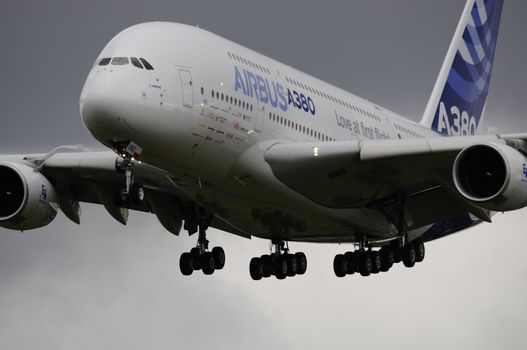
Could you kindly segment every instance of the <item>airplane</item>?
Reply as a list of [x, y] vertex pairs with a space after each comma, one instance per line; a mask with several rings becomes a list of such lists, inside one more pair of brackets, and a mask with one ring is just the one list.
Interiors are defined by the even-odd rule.
[[353, 249], [335, 256], [332, 267], [337, 278], [357, 273], [363, 276], [389, 271], [397, 262], [411, 268], [425, 258], [425, 243], [491, 220], [493, 214], [527, 207], [527, 133], [500, 135], [477, 134], [484, 115], [504, 0], [468, 0], [464, 9], [421, 121], [418, 123], [293, 68], [205, 30], [179, 23], [157, 22], [138, 24], [118, 33], [104, 48], [90, 70], [80, 96], [80, 115], [92, 136], [110, 150], [102, 152], [79, 152], [66, 145], [44, 154], [0, 155], [0, 227], [20, 231], [41, 228], [51, 223], [60, 209], [71, 221], [80, 224], [80, 202], [100, 204], [119, 222], [126, 225], [130, 209], [155, 214], [164, 228], [176, 236], [183, 230], [197, 237], [197, 244], [179, 259], [181, 273], [187, 276], [200, 269], [206, 276], [224, 268], [226, 259], [223, 247], [210, 248], [206, 230], [211, 227], [245, 238], [256, 237], [270, 241], [270, 251], [249, 261], [249, 274], [254, 281], [275, 276], [278, 280], [307, 273], [307, 256], [301, 252], [292, 253], [289, 242], [346, 243]]

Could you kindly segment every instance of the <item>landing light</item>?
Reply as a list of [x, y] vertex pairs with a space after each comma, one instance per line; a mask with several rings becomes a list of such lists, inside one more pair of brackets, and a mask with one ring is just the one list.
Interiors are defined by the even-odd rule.
[[317, 147], [313, 147], [313, 153], [314, 157], [318, 157], [319, 155], [319, 148]]

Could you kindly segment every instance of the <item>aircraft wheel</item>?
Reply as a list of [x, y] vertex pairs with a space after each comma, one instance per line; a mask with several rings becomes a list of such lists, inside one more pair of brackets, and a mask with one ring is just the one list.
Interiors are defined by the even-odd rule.
[[339, 254], [335, 256], [333, 264], [334, 272], [337, 277], [341, 278], [345, 276], [347, 272], [347, 262], [345, 257], [343, 254]]
[[141, 205], [143, 202], [145, 197], [144, 190], [142, 185], [138, 183], [134, 183], [131, 187], [129, 197], [133, 205]]
[[381, 260], [381, 267], [380, 271], [385, 272], [389, 271], [389, 269], [393, 266], [395, 261], [394, 254], [393, 250], [389, 247], [383, 247], [379, 252]]
[[301, 252], [299, 252], [294, 255], [297, 261], [297, 273], [298, 275], [302, 275], [306, 272], [307, 268], [307, 259], [305, 254]]
[[266, 278], [272, 276], [273, 272], [273, 261], [271, 256], [269, 255], [263, 255], [260, 257], [261, 261], [263, 270], [263, 277]]
[[370, 251], [369, 254], [371, 258], [372, 263], [372, 267], [371, 272], [374, 274], [380, 273], [382, 264], [381, 262], [381, 259], [378, 251]]
[[222, 247], [214, 247], [212, 250], [212, 254], [214, 258], [215, 265], [215, 269], [219, 270], [223, 269], [223, 268], [225, 264], [225, 253]]
[[410, 268], [414, 266], [416, 262], [416, 252], [412, 244], [408, 244], [403, 250], [403, 263], [406, 267]]
[[202, 270], [205, 275], [210, 275], [214, 273], [215, 269], [215, 261], [213, 255], [209, 252], [205, 252], [201, 257], [201, 266]]
[[262, 279], [263, 275], [263, 266], [260, 258], [255, 258], [251, 259], [249, 267], [251, 278], [254, 280], [258, 280]]
[[416, 254], [416, 262], [418, 262], [418, 263], [423, 261], [425, 257], [425, 246], [423, 242], [419, 240], [414, 245], [415, 250]]
[[358, 266], [357, 255], [355, 252], [346, 252], [344, 255], [347, 262], [347, 266], [346, 273], [350, 275], [354, 274], [357, 270]]
[[193, 269], [196, 270], [200, 270], [202, 265], [201, 262], [201, 253], [199, 248], [195, 247], [190, 250], [190, 254], [192, 258], [193, 264]]
[[361, 252], [359, 256], [359, 271], [361, 275], [366, 277], [370, 275], [372, 271], [372, 262], [371, 255], [367, 252]]
[[187, 252], [186, 252], [181, 255], [179, 264], [180, 266], [181, 273], [186, 276], [191, 275], [194, 269], [193, 264], [193, 260], [191, 254]]
[[286, 256], [285, 254], [285, 259], [287, 262], [287, 276], [292, 277], [296, 275], [297, 271], [297, 267], [298, 267], [296, 258], [295, 257], [293, 254], [287, 254]]
[[286, 257], [285, 255], [281, 255], [276, 257], [274, 264], [274, 273], [277, 279], [285, 279], [287, 275], [288, 271], [288, 266], [287, 262]]

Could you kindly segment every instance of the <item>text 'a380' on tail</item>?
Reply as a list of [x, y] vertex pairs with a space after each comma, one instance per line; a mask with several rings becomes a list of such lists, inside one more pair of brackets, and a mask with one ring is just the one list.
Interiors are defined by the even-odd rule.
[[475, 134], [482, 123], [491, 77], [503, 4], [503, 0], [468, 0], [448, 51], [424, 114], [420, 123], [444, 136], [462, 136]]

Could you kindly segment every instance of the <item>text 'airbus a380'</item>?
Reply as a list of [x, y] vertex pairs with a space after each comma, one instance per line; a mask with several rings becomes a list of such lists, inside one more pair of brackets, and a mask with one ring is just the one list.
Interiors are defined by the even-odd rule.
[[197, 235], [197, 245], [179, 258], [181, 271], [185, 276], [201, 269], [207, 275], [225, 267], [225, 252], [220, 246], [210, 249], [206, 234], [210, 226], [245, 238], [258, 237], [272, 241], [270, 252], [249, 261], [250, 276], [256, 280], [274, 275], [279, 279], [306, 273], [307, 259], [303, 253], [292, 254], [288, 242], [352, 243], [354, 250], [334, 257], [334, 273], [340, 277], [357, 272], [364, 276], [388, 270], [398, 261], [410, 268], [425, 258], [424, 243], [459, 231], [484, 221], [489, 223], [493, 212], [515, 210], [527, 206], [527, 134], [501, 135], [475, 135], [481, 123], [489, 87], [503, 0], [468, 0], [421, 122], [417, 124], [377, 105], [207, 31], [182, 24], [156, 22], [133, 26], [116, 35], [104, 48], [89, 73], [80, 97], [80, 109], [83, 121], [93, 136], [112, 151], [74, 153], [53, 151], [45, 155], [0, 155], [0, 226], [14, 230], [31, 230], [50, 224], [59, 209], [73, 222], [80, 223], [80, 202], [101, 203], [116, 220], [126, 225], [129, 209], [154, 213], [167, 230], [177, 236], [182, 229]]

